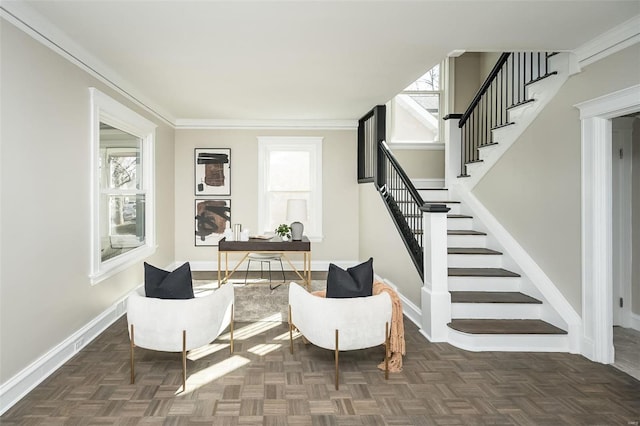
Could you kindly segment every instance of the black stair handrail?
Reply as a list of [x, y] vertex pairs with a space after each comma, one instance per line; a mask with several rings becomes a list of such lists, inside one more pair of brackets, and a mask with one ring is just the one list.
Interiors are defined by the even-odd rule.
[[464, 126], [469, 117], [491, 85], [492, 82], [496, 79], [499, 72], [502, 68], [511, 54], [510, 52], [502, 53], [498, 60], [487, 77], [487, 78], [474, 97], [469, 106], [460, 119], [459, 124], [460, 128]]
[[425, 275], [423, 263], [424, 251], [422, 209], [424, 202], [421, 196], [389, 148], [384, 140], [378, 143], [378, 171], [375, 182], [379, 193], [380, 193], [409, 253], [412, 260], [421, 278]]
[[423, 257], [423, 224], [422, 217], [425, 206], [421, 196], [385, 142], [386, 124], [386, 113], [384, 105], [377, 105], [359, 120], [358, 129], [358, 183], [373, 182], [376, 189], [381, 196], [421, 278], [424, 274]]
[[557, 73], [549, 71], [549, 58], [556, 54], [545, 52], [506, 52], [501, 55], [460, 120], [458, 125], [461, 130], [461, 140], [460, 177], [468, 177], [467, 170], [467, 164], [481, 161], [479, 154], [479, 149], [497, 143], [491, 139], [493, 130], [513, 124], [509, 119], [508, 110], [514, 107], [532, 102], [527, 96], [526, 88], [530, 84]]

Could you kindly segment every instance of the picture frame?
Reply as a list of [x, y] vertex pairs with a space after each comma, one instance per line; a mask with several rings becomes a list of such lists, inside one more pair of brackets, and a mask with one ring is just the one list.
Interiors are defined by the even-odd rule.
[[231, 196], [231, 148], [196, 148], [194, 151], [194, 168], [195, 172], [194, 191], [196, 196]]
[[194, 206], [195, 211], [194, 218], [194, 222], [195, 238], [194, 242], [195, 246], [217, 246], [219, 241], [222, 239], [225, 228], [231, 226], [231, 199], [195, 199]]

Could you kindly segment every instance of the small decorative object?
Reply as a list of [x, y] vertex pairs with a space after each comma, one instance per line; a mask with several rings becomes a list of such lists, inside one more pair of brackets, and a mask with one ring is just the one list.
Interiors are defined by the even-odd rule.
[[287, 202], [287, 220], [293, 221], [290, 226], [291, 230], [292, 240], [297, 241], [301, 240], [303, 235], [304, 225], [300, 222], [306, 220], [307, 216], [307, 203], [305, 199], [289, 199]]
[[281, 237], [283, 241], [287, 241], [290, 237], [291, 239], [291, 233], [290, 235], [291, 230], [290, 226], [286, 224], [281, 224], [275, 230], [276, 234], [280, 236]]
[[195, 169], [195, 195], [231, 195], [230, 177], [231, 151], [229, 148], [197, 148], [195, 151], [194, 165]]
[[241, 239], [242, 225], [240, 224], [234, 224], [233, 226], [233, 230], [234, 240], [236, 241], [240, 241]]

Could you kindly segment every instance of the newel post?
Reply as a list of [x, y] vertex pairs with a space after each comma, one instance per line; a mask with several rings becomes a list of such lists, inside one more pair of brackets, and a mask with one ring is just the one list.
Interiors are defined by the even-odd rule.
[[423, 213], [424, 245], [424, 280], [421, 292], [422, 332], [430, 341], [435, 342], [447, 341], [447, 325], [451, 320], [451, 299], [448, 287], [447, 240], [447, 213], [450, 209], [443, 204], [426, 204], [421, 209]]
[[462, 162], [462, 133], [459, 124], [463, 114], [450, 114], [442, 118], [445, 122], [445, 179], [445, 188], [451, 188], [454, 182], [456, 182], [458, 175], [462, 173], [460, 169]]

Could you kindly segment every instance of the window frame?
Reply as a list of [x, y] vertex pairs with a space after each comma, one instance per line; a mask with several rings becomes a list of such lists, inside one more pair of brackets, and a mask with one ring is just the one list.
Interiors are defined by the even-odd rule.
[[[387, 103], [388, 109], [388, 122], [390, 123], [389, 130], [389, 145], [398, 148], [404, 147], [408, 148], [417, 147], [440, 149], [444, 149], [444, 122], [443, 118], [444, 114], [446, 85], [445, 62], [443, 61], [431, 68], [432, 69], [439, 65], [439, 90], [404, 90], [397, 94]], [[428, 141], [395, 140], [395, 118], [397, 97], [401, 95], [433, 95], [438, 94], [438, 127], [437, 140]]]
[[[91, 162], [90, 194], [91, 210], [91, 238], [90, 245], [91, 251], [90, 272], [89, 276], [91, 284], [94, 285], [143, 260], [154, 253], [156, 248], [155, 205], [155, 170], [154, 151], [156, 124], [150, 121], [93, 87], [90, 87], [91, 117], [90, 129], [91, 133]], [[141, 139], [141, 155], [142, 167], [141, 186], [140, 191], [145, 195], [145, 243], [140, 246], [102, 262], [101, 251], [101, 230], [100, 201], [102, 190], [100, 186], [100, 122], [102, 122]]]
[[309, 152], [313, 169], [310, 173], [311, 182], [310, 201], [308, 208], [308, 221], [314, 223], [314, 233], [310, 235], [305, 227], [305, 234], [311, 242], [320, 242], [324, 239], [322, 219], [323, 215], [322, 208], [323, 193], [322, 188], [322, 147], [323, 137], [309, 136], [281, 136], [270, 136], [264, 137], [258, 136], [258, 174], [259, 178], [258, 193], [258, 228], [262, 233], [268, 226], [269, 196], [268, 198], [269, 157], [270, 151], [304, 151]]

